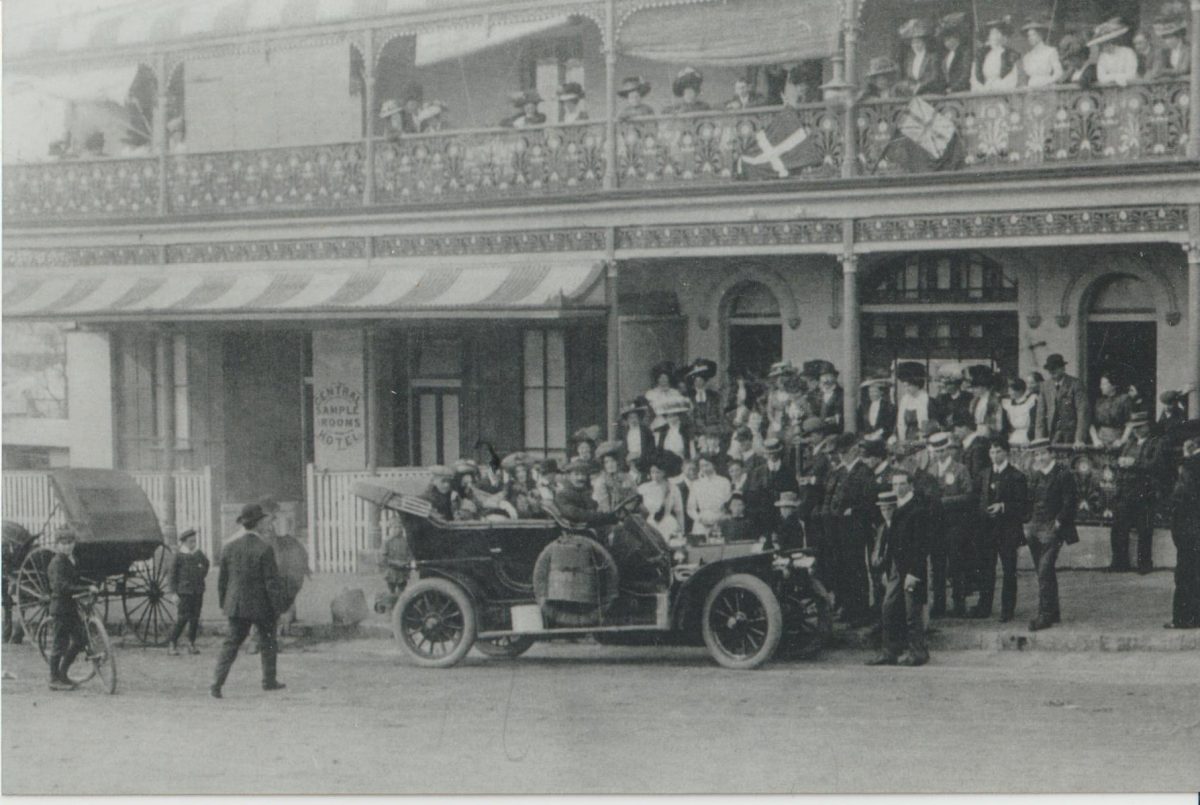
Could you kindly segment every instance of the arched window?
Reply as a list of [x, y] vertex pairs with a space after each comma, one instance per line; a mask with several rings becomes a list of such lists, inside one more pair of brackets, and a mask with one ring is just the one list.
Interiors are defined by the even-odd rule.
[[1140, 314], [1153, 318], [1155, 311], [1155, 301], [1148, 286], [1140, 279], [1134, 276], [1125, 274], [1117, 274], [1100, 279], [1092, 290], [1088, 308], [1089, 315], [1094, 321], [1097, 316]]
[[755, 282], [747, 282], [737, 287], [731, 292], [728, 315], [731, 320], [746, 319], [779, 319], [781, 314], [778, 301], [772, 292], [765, 285]]
[[935, 252], [907, 255], [888, 262], [875, 271], [871, 285], [864, 289], [864, 304], [914, 304], [978, 302], [1017, 302], [1017, 282], [996, 261], [976, 252]]

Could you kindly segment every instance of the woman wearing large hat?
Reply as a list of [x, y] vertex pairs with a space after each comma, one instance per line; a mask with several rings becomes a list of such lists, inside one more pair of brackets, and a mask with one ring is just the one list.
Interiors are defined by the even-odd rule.
[[899, 67], [892, 58], [885, 56], [878, 56], [870, 60], [865, 78], [866, 86], [860, 96], [861, 100], [893, 98], [896, 94], [896, 87], [900, 71]]
[[900, 38], [908, 42], [908, 50], [904, 56], [902, 77], [900, 85], [903, 91], [913, 95], [944, 92], [945, 88], [945, 80], [939, 60], [930, 47], [933, 30], [925, 19], [914, 18], [907, 21], [898, 31]]
[[1190, 51], [1188, 47], [1188, 31], [1186, 19], [1181, 16], [1163, 18], [1153, 26], [1154, 33], [1163, 46], [1155, 50], [1153, 62], [1147, 78], [1158, 78], [1188, 76], [1190, 72]]
[[660, 408], [679, 393], [672, 387], [676, 368], [672, 361], [661, 361], [653, 366], [650, 373], [652, 386], [642, 395], [652, 409], [655, 415], [655, 419], [651, 425], [651, 430], [655, 430], [662, 425]]
[[655, 448], [657, 456], [667, 452], [672, 453], [684, 460], [692, 456], [692, 435], [690, 426], [683, 418], [692, 410], [689, 400], [680, 393], [672, 389], [671, 395], [655, 408], [658, 415], [657, 424], [651, 428], [657, 433]]
[[581, 102], [587, 96], [579, 82], [565, 82], [559, 89], [556, 96], [558, 101], [562, 104], [562, 111], [560, 122], [567, 124], [585, 121], [589, 119], [588, 115]]
[[620, 441], [605, 441], [598, 446], [596, 455], [601, 464], [601, 472], [597, 473], [592, 481], [593, 496], [602, 512], [614, 512], [617, 505], [635, 493], [635, 484], [626, 469], [622, 445]]
[[532, 89], [512, 94], [510, 100], [519, 110], [516, 114], [502, 121], [501, 125], [506, 127], [521, 128], [543, 125], [547, 122], [547, 117], [538, 110], [538, 106], [543, 100], [536, 90]]
[[858, 431], [867, 439], [886, 441], [895, 431], [897, 411], [890, 399], [891, 377], [877, 377], [864, 380], [860, 386], [866, 391], [866, 400], [860, 400], [858, 418]]
[[1058, 83], [1062, 76], [1063, 70], [1057, 49], [1046, 43], [1052, 24], [1048, 18], [1031, 17], [1022, 26], [1021, 30], [1026, 36], [1030, 48], [1022, 58], [1021, 66], [1026, 78], [1027, 85], [1034, 88], [1043, 87]]
[[699, 98], [703, 82], [703, 75], [693, 67], [687, 67], [679, 72], [673, 82], [672, 87], [673, 94], [680, 99], [677, 103], [663, 111], [672, 114], [706, 111], [710, 110], [710, 106]]
[[652, 86], [640, 76], [632, 76], [624, 79], [616, 94], [623, 99], [623, 105], [618, 115], [618, 120], [625, 120], [630, 118], [651, 116], [655, 114], [655, 110], [644, 102], [644, 98], [648, 95]]
[[972, 91], [989, 91], [1012, 90], [1018, 86], [1020, 74], [1019, 69], [1020, 55], [1008, 45], [1012, 32], [1011, 20], [1006, 17], [987, 21], [982, 28], [986, 31], [986, 45], [977, 56], [972, 76]]
[[971, 75], [973, 68], [973, 56], [971, 52], [971, 37], [964, 36], [963, 29], [965, 18], [965, 11], [944, 15], [939, 21], [937, 27], [937, 34], [942, 46], [940, 61], [942, 72], [946, 82], [946, 91], [953, 93], [969, 91]]
[[1120, 42], [1129, 33], [1130, 27], [1119, 18], [1112, 18], [1096, 27], [1091, 38], [1087, 44], [1089, 48], [1099, 47], [1099, 55], [1096, 60], [1096, 72], [1097, 82], [1101, 85], [1111, 85], [1124, 86], [1138, 77], [1138, 61], [1136, 52], [1130, 47]]
[[647, 422], [651, 409], [646, 397], [639, 397], [620, 410], [621, 443], [631, 467], [644, 467], [644, 460], [652, 458], [655, 450], [655, 438]]
[[716, 362], [705, 358], [696, 358], [687, 372], [689, 383], [688, 396], [693, 406], [692, 420], [697, 429], [702, 432], [707, 431], [712, 428], [721, 428], [725, 422], [722, 401], [720, 392], [708, 387], [708, 383], [716, 376], [718, 368]]

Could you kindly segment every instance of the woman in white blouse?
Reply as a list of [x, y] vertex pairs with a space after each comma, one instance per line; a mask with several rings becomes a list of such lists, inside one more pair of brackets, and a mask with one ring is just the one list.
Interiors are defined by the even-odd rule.
[[1026, 445], [1033, 439], [1038, 396], [1028, 393], [1026, 381], [1015, 377], [1009, 384], [1010, 395], [1000, 400], [1005, 419], [1005, 429], [1010, 445]]
[[684, 513], [683, 503], [678, 487], [670, 481], [664, 464], [656, 460], [650, 467], [650, 480], [637, 487], [637, 492], [642, 498], [642, 504], [648, 522], [667, 540], [683, 534]]
[[1097, 58], [1097, 82], [1101, 85], [1111, 85], [1124, 86], [1138, 78], [1138, 61], [1136, 52], [1129, 46], [1118, 44], [1118, 40], [1129, 32], [1129, 27], [1123, 24], [1119, 18], [1114, 18], [1098, 26], [1087, 44], [1089, 48], [1099, 46], [1100, 52]]
[[1026, 77], [1027, 85], [1034, 88], [1057, 84], [1063, 75], [1063, 69], [1057, 49], [1047, 44], [1045, 40], [1052, 26], [1048, 20], [1030, 19], [1022, 27], [1030, 47], [1022, 58], [1022, 69]]
[[1020, 74], [1020, 56], [1016, 51], [1007, 46], [1011, 32], [1011, 25], [1007, 19], [998, 19], [987, 22], [987, 43], [977, 56], [972, 75], [971, 83], [973, 91], [998, 91], [1015, 89], [1018, 85]]
[[728, 479], [717, 474], [712, 456], [704, 455], [698, 459], [699, 478], [691, 482], [686, 508], [691, 522], [691, 535], [705, 536], [716, 532], [718, 523], [724, 514], [724, 507], [732, 493], [731, 483]]

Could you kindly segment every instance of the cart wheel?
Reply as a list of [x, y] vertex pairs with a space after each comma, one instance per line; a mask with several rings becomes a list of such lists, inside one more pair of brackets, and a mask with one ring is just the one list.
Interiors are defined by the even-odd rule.
[[418, 665], [425, 667], [445, 668], [456, 664], [467, 654], [475, 640], [477, 622], [474, 606], [468, 594], [458, 585], [443, 579], [424, 579], [408, 587], [393, 610], [393, 633], [402, 650]]
[[782, 615], [779, 602], [770, 587], [760, 579], [748, 574], [734, 574], [720, 581], [708, 594], [704, 608], [702, 629], [705, 643], [716, 662], [727, 668], [745, 670], [756, 668], [771, 658], [779, 645], [782, 635]]
[[161, 545], [150, 559], [133, 563], [123, 577], [122, 604], [126, 623], [129, 629], [145, 646], [164, 646], [176, 622], [176, 604], [167, 594], [167, 577], [170, 568], [171, 550]]
[[533, 637], [527, 636], [507, 636], [488, 640], [477, 640], [474, 647], [487, 657], [498, 658], [516, 658], [525, 653], [535, 642]]
[[103, 683], [106, 691], [110, 694], [115, 694], [117, 687], [117, 670], [114, 650], [107, 629], [99, 616], [94, 614], [86, 620], [88, 639], [88, 645], [85, 651], [87, 665], [91, 666], [91, 675], [98, 675]]
[[821, 595], [811, 591], [793, 590], [787, 594], [784, 604], [787, 612], [784, 644], [789, 655], [801, 659], [814, 659], [830, 644], [833, 629], [832, 614], [827, 600]]
[[38, 547], [30, 551], [21, 564], [17, 572], [14, 593], [20, 622], [27, 635], [37, 635], [39, 626], [47, 616], [50, 599], [48, 568], [54, 553], [50, 548]]
[[[88, 647], [83, 647], [76, 659], [68, 670], [67, 677], [74, 685], [81, 685], [91, 680], [97, 674], [97, 667], [89, 660]], [[48, 663], [53, 642], [54, 618], [46, 616], [39, 625], [36, 637], [36, 641], [43, 660]]]

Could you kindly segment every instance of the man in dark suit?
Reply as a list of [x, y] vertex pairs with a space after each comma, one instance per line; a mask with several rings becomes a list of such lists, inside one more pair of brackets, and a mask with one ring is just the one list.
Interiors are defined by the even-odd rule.
[[933, 597], [931, 617], [939, 617], [945, 614], [945, 582], [949, 576], [955, 617], [966, 617], [965, 599], [968, 593], [968, 573], [974, 566], [974, 547], [971, 543], [974, 537], [976, 516], [975, 485], [968, 468], [955, 458], [950, 434], [944, 432], [931, 435], [928, 440], [932, 460], [916, 475], [917, 486], [927, 482], [931, 494], [936, 495], [940, 502], [942, 518], [941, 544], [931, 545]]
[[1172, 619], [1163, 626], [1170, 629], [1200, 629], [1200, 418], [1179, 426], [1182, 440], [1182, 459], [1172, 491], [1171, 505], [1172, 519], [1172, 537], [1176, 548], [1175, 589], [1173, 597]]
[[1006, 442], [997, 438], [992, 440], [989, 452], [991, 464], [983, 473], [980, 485], [980, 509], [979, 542], [977, 552], [980, 562], [980, 597], [972, 614], [974, 618], [990, 618], [993, 603], [997, 557], [1001, 562], [1003, 573], [1000, 622], [1009, 622], [1014, 615], [1017, 592], [1016, 566], [1018, 549], [1024, 539], [1023, 527], [1029, 502], [1027, 481], [1024, 475], [1009, 463], [1009, 449]]
[[1052, 444], [1072, 444], [1078, 447], [1085, 446], [1090, 422], [1090, 412], [1086, 392], [1080, 380], [1065, 373], [1066, 362], [1061, 354], [1055, 353], [1048, 356], [1043, 368], [1049, 373], [1049, 378], [1043, 382], [1040, 391], [1041, 403], [1037, 407], [1037, 422], [1035, 436], [1049, 438]]
[[775, 504], [783, 492], [798, 492], [799, 488], [794, 470], [784, 456], [784, 447], [778, 438], [770, 437], [763, 444], [768, 457], [765, 463], [755, 465], [749, 472], [744, 489], [747, 507], [747, 514], [759, 532], [764, 534], [776, 531], [780, 517]]
[[861, 449], [857, 436], [846, 433], [838, 436], [834, 446], [839, 453], [842, 464], [842, 475], [832, 492], [830, 507], [835, 525], [834, 540], [839, 575], [838, 598], [845, 619], [854, 626], [868, 625], [870, 621], [869, 598], [869, 580], [866, 551], [873, 542], [877, 494], [873, 470], [861, 459]]
[[1030, 632], [1044, 629], [1060, 622], [1059, 598], [1055, 564], [1062, 544], [1075, 544], [1079, 539], [1075, 525], [1078, 497], [1073, 472], [1055, 461], [1048, 439], [1034, 439], [1028, 446], [1033, 450], [1033, 467], [1029, 484], [1031, 502], [1029, 522], [1026, 527], [1026, 538], [1037, 573], [1039, 598], [1038, 615], [1029, 624]]
[[244, 532], [225, 545], [221, 552], [218, 585], [219, 602], [229, 621], [229, 632], [218, 658], [214, 679], [210, 692], [214, 698], [222, 698], [222, 689], [240, 647], [253, 628], [257, 628], [260, 638], [263, 689], [269, 692], [286, 687], [276, 679], [276, 622], [280, 609], [280, 581], [274, 553], [266, 541], [257, 533], [256, 528], [267, 516], [259, 504], [246, 504], [236, 520]]
[[601, 512], [592, 492], [591, 477], [593, 466], [590, 462], [582, 459], [575, 459], [566, 466], [568, 482], [555, 496], [554, 503], [562, 517], [569, 522], [598, 529], [604, 529], [618, 523], [618, 515], [614, 512]]
[[920, 666], [928, 662], [929, 654], [926, 641], [923, 612], [927, 594], [928, 514], [923, 501], [915, 493], [911, 478], [906, 471], [897, 471], [893, 476], [893, 491], [879, 493], [877, 497], [880, 512], [884, 522], [878, 553], [872, 558], [872, 564], [880, 569], [885, 578], [885, 591], [882, 606], [882, 651], [868, 665], [889, 665]]
[[1111, 559], [1109, 571], [1120, 572], [1129, 570], [1129, 531], [1136, 530], [1138, 536], [1137, 551], [1137, 569], [1139, 573], [1148, 573], [1152, 568], [1153, 520], [1157, 487], [1156, 481], [1162, 474], [1164, 462], [1161, 440], [1150, 436], [1150, 421], [1147, 411], [1135, 411], [1128, 422], [1134, 433], [1122, 448], [1116, 469], [1116, 504], [1110, 534]]
[[64, 526], [57, 529], [55, 535], [55, 546], [56, 554], [49, 563], [47, 570], [50, 593], [48, 616], [53, 619], [52, 645], [49, 657], [50, 675], [49, 686], [52, 691], [74, 690], [75, 686], [68, 677], [69, 668], [86, 643], [86, 631], [73, 595], [87, 588], [81, 582], [74, 556], [77, 536], [70, 527]]
[[838, 373], [833, 364], [827, 361], [820, 361], [818, 370], [819, 374], [819, 385], [814, 395], [815, 404], [817, 415], [823, 420], [823, 431], [827, 434], [840, 434], [844, 429], [844, 389], [838, 382]]
[[430, 503], [432, 507], [433, 514], [445, 521], [454, 520], [452, 492], [454, 473], [451, 468], [441, 465], [436, 465], [429, 468], [432, 477], [429, 485], [420, 497]]

